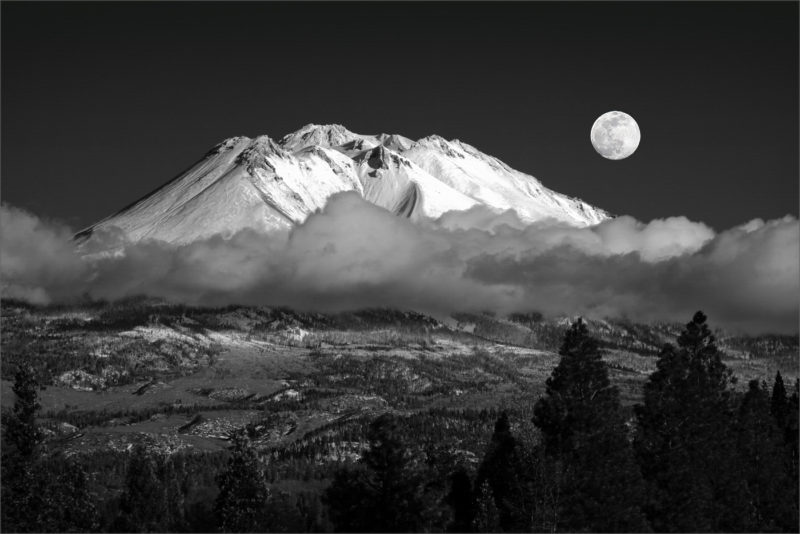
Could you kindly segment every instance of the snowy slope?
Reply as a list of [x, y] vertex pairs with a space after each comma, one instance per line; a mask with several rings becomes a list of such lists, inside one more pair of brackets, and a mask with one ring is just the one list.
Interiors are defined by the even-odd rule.
[[411, 218], [436, 217], [449, 210], [465, 210], [479, 203], [498, 210], [512, 209], [525, 221], [552, 218], [579, 226], [593, 225], [609, 217], [607, 213], [582, 201], [564, 196], [545, 187], [533, 177], [510, 168], [501, 161], [457, 140], [448, 141], [435, 135], [415, 141], [399, 135], [362, 135], [351, 132], [342, 126], [309, 124], [276, 142], [267, 136], [230, 138], [216, 146], [188, 170], [154, 192], [79, 233], [76, 238], [86, 238], [97, 230], [119, 228], [129, 240], [157, 239], [174, 243], [184, 243], [216, 234], [226, 237], [245, 227], [265, 231], [291, 227], [321, 207], [332, 194], [342, 191], [356, 191], [369, 201], [398, 215]]
[[496, 158], [484, 154], [473, 147], [458, 140], [448, 141], [434, 134], [420, 140], [401, 154], [416, 163], [423, 169], [443, 182], [486, 205], [503, 210], [512, 209], [524, 220], [537, 220], [550, 217], [583, 226], [596, 224], [609, 217], [607, 213], [584, 202], [564, 196], [545, 187], [533, 177], [512, 169]]
[[384, 208], [398, 215], [415, 218], [423, 215], [435, 218], [447, 211], [468, 209], [478, 202], [436, 179], [411, 161], [381, 145], [354, 156], [353, 160], [356, 164], [357, 172], [363, 188], [363, 196], [367, 201]]

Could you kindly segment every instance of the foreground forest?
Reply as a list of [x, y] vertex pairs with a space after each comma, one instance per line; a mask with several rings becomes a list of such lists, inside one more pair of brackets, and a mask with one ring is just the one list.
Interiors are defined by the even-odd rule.
[[300, 314], [289, 310], [184, 308], [134, 300], [126, 303], [41, 308], [3, 302], [2, 531], [16, 531], [227, 531], [626, 532], [796, 532], [798, 521], [798, 396], [796, 336], [749, 337], [711, 330], [699, 311], [687, 325], [639, 325], [626, 321], [548, 320], [536, 314], [499, 318], [488, 315], [465, 315], [443, 320], [412, 313], [378, 310], [336, 315]]

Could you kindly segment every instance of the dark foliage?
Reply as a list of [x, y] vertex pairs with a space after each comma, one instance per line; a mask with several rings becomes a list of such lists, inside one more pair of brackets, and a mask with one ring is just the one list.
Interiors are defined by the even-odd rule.
[[589, 335], [585, 323], [580, 319], [567, 331], [559, 352], [561, 360], [546, 382], [546, 395], [537, 402], [534, 409], [534, 423], [543, 431], [547, 453], [558, 454], [575, 450], [583, 445], [582, 441], [607, 423], [610, 416], [616, 418], [619, 407], [619, 394], [617, 388], [611, 385], [606, 366], [602, 358], [597, 340]]
[[[429, 353], [430, 331], [445, 327], [420, 314], [379, 310], [327, 315], [262, 308], [205, 309], [135, 299], [125, 303], [87, 303], [97, 318], [89, 324], [64, 314], [47, 321], [57, 331], [26, 347], [24, 336], [3, 337], [3, 348], [13, 348], [12, 359], [2, 361], [5, 377], [15, 376], [16, 405], [3, 414], [2, 531], [251, 531], [274, 532], [345, 531], [500, 532], [507, 531], [797, 531], [798, 384], [786, 384], [778, 373], [769, 396], [766, 385], [753, 381], [745, 394], [737, 392], [704, 316], [698, 313], [673, 345], [664, 346], [634, 419], [619, 403], [639, 394], [640, 382], [625, 383], [612, 368], [613, 387], [604, 357], [619, 365], [618, 349], [639, 351], [632, 373], [653, 368], [649, 356], [666, 339], [674, 339], [679, 329], [662, 325], [651, 328], [624, 322], [556, 325], [535, 313], [503, 319], [485, 315], [461, 317], [478, 325], [474, 351], [452, 359]], [[73, 405], [51, 411], [37, 422], [38, 387], [64, 370], [123, 364], [118, 353], [98, 361], [75, 341], [83, 332], [106, 333], [152, 324], [198, 330], [227, 327], [230, 315], [247, 317], [252, 335], [267, 335], [286, 325], [314, 328], [320, 333], [310, 371], [286, 377], [303, 397], [278, 401], [257, 398], [203, 405], [185, 403], [76, 410]], [[234, 409], [257, 413], [242, 433], [233, 436], [229, 450], [165, 452], [158, 440], [144, 437], [134, 450], [69, 448], [70, 439], [58, 433], [64, 421], [89, 434], [92, 427], [144, 423], [154, 415], [181, 415], [195, 423], [210, 421], [217, 412]], [[481, 349], [480, 337], [503, 343], [559, 347], [560, 360], [535, 405], [529, 395], [541, 393], [539, 382], [519, 370], [521, 358]], [[776, 337], [754, 342], [729, 338], [718, 343], [785, 358], [797, 341]], [[307, 429], [297, 425], [276, 442], [273, 430], [322, 411], [339, 415]], [[413, 359], [389, 357], [375, 348], [410, 342], [420, 354]], [[381, 403], [331, 408], [341, 399], [366, 393], [382, 398]], [[500, 384], [517, 394], [477, 404], [472, 397], [501, 391]], [[150, 344], [125, 348], [150, 352], [175, 369], [159, 346]], [[369, 331], [380, 324], [406, 337], [380, 338]], [[19, 305], [20, 332], [37, 310]], [[373, 355], [362, 357], [338, 348], [354, 342]], [[133, 367], [123, 382], [148, 370]], [[179, 437], [189, 438], [190, 424]], [[69, 456], [49, 451], [69, 449]]]
[[220, 490], [215, 507], [220, 529], [224, 532], [256, 532], [264, 530], [266, 519], [266, 507], [269, 494], [261, 465], [256, 453], [250, 444], [248, 436], [243, 432], [238, 432], [232, 436], [231, 454], [226, 470], [216, 479]]
[[38, 458], [27, 465], [19, 472], [7, 479], [5, 473], [3, 483], [4, 490], [3, 501], [3, 530], [23, 532], [83, 532], [97, 530], [99, 526], [99, 519], [96, 507], [97, 495], [90, 492], [86, 472], [82, 466], [58, 454], [54, 456]]
[[787, 402], [786, 414], [783, 425], [784, 439], [788, 449], [789, 459], [789, 471], [793, 477], [797, 487], [798, 474], [800, 471], [800, 464], [798, 461], [798, 440], [800, 437], [798, 430], [798, 424], [800, 421], [800, 416], [798, 409], [800, 394], [800, 380], [795, 382], [793, 393]]
[[602, 359], [597, 340], [590, 336], [585, 324], [579, 319], [567, 332], [560, 350], [561, 360], [547, 381], [546, 395], [535, 404], [533, 421], [542, 431], [544, 447], [542, 462], [555, 464], [560, 472], [558, 492], [560, 501], [553, 504], [553, 513], [557, 518], [552, 526], [555, 530], [609, 532], [643, 531], [648, 528], [641, 511], [642, 479], [627, 438], [617, 390], [610, 382], [606, 366]]
[[13, 452], [25, 458], [31, 457], [42, 438], [42, 434], [35, 421], [36, 415], [40, 407], [38, 400], [38, 385], [32, 368], [28, 366], [23, 366], [16, 372], [13, 390], [16, 398], [12, 413], [3, 418], [3, 427], [5, 443], [15, 450]]
[[448, 528], [448, 532], [471, 532], [472, 527], [475, 514], [476, 501], [469, 472], [464, 467], [460, 467], [450, 476], [450, 490], [447, 496], [446, 502], [452, 508], [453, 514], [453, 519]]
[[645, 387], [644, 404], [637, 407], [638, 425], [636, 449], [648, 487], [648, 497], [645, 509], [652, 526], [656, 531], [746, 531], [754, 528], [747, 480], [739, 473], [741, 458], [737, 445], [737, 418], [735, 398], [731, 386], [734, 382], [730, 371], [724, 366], [703, 312], [697, 312], [678, 339], [678, 348], [667, 344], [660, 355], [657, 371], [652, 374]]
[[38, 385], [31, 370], [25, 367], [17, 372], [13, 389], [16, 399], [12, 412], [3, 416], [2, 473], [2, 527], [4, 531], [33, 532], [79, 532], [98, 529], [99, 524], [95, 505], [96, 497], [88, 489], [87, 476], [82, 466], [59, 453], [47, 455], [39, 447], [43, 435], [36, 423], [36, 414], [39, 408], [38, 395]]
[[127, 470], [124, 491], [121, 498], [119, 507], [120, 513], [113, 527], [115, 531], [126, 532], [158, 532], [167, 530], [168, 526], [166, 522], [167, 508], [165, 489], [163, 482], [158, 476], [157, 458], [150, 454], [144, 445], [140, 444], [133, 448]]
[[500, 514], [496, 505], [497, 500], [487, 479], [477, 487], [476, 496], [476, 508], [474, 514], [474, 518], [471, 527], [470, 532], [502, 532], [500, 521]]
[[793, 488], [797, 487], [787, 470], [782, 431], [770, 415], [770, 400], [766, 384], [762, 385], [756, 380], [749, 382], [749, 390], [744, 396], [740, 406], [736, 428], [739, 463], [738, 475], [742, 478], [746, 486], [747, 519], [743, 529], [752, 532], [761, 531], [789, 531], [797, 527], [797, 511]]
[[498, 526], [505, 531], [518, 531], [525, 528], [526, 519], [521, 511], [523, 507], [524, 493], [523, 486], [524, 482], [521, 476], [522, 464], [518, 442], [511, 432], [508, 414], [504, 411], [496, 421], [493, 434], [485, 455], [478, 472], [476, 486], [479, 492], [476, 496], [476, 500], [480, 500], [482, 494], [487, 492], [480, 488], [487, 482], [498, 514]]
[[368, 532], [411, 532], [423, 530], [430, 502], [426, 499], [425, 490], [424, 468], [421, 464], [419, 456], [410, 450], [403, 431], [394, 416], [386, 413], [371, 424], [368, 432], [369, 448], [364, 454], [357, 468], [339, 471], [330, 487], [325, 493], [324, 499], [330, 508], [330, 515], [337, 531]]

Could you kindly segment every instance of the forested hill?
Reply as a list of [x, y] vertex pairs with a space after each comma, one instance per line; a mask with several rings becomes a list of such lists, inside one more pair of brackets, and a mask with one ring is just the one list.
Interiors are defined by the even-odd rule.
[[702, 316], [685, 325], [643, 325], [625, 321], [581, 321], [530, 314], [498, 317], [483, 313], [434, 318], [412, 312], [376, 310], [327, 315], [263, 308], [195, 308], [136, 299], [123, 302], [41, 307], [2, 302], [3, 530], [40, 531], [533, 531], [784, 531], [797, 517], [797, 337], [738, 337], [714, 330]]

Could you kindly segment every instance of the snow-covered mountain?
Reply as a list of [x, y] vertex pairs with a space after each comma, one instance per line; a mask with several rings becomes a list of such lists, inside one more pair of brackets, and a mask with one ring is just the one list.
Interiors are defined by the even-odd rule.
[[184, 243], [216, 234], [230, 235], [244, 227], [267, 231], [293, 226], [323, 206], [332, 194], [343, 191], [356, 191], [368, 201], [399, 215], [411, 218], [436, 217], [450, 210], [465, 210], [479, 203], [497, 210], [514, 210], [522, 220], [529, 221], [552, 218], [579, 226], [593, 225], [609, 217], [607, 213], [580, 200], [557, 193], [545, 187], [534, 177], [515, 170], [500, 161], [459, 140], [448, 141], [435, 135], [414, 141], [399, 135], [362, 135], [351, 132], [342, 126], [310, 124], [276, 142], [267, 136], [230, 138], [216, 146], [188, 170], [154, 192], [77, 234], [77, 239], [86, 238], [97, 230], [117, 227], [132, 241], [151, 238], [176, 243]]

